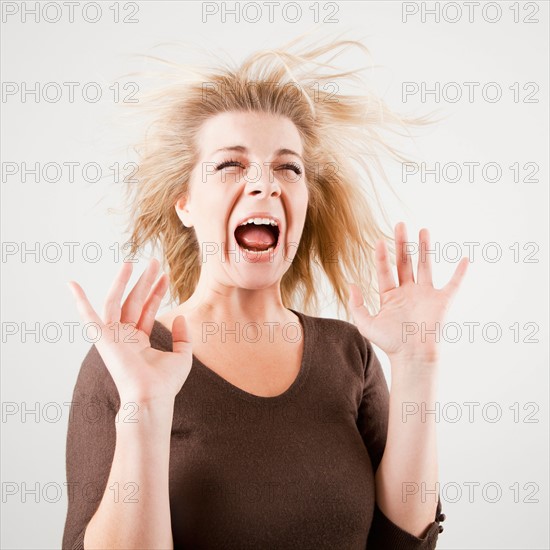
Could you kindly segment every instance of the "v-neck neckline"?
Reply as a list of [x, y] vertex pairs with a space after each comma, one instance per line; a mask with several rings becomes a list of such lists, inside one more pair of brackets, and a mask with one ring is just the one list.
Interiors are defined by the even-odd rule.
[[[291, 308], [286, 308], [297, 316], [301, 324], [303, 341], [302, 355], [299, 372], [290, 386], [281, 394], [274, 396], [261, 396], [248, 392], [241, 388], [231, 383], [206, 365], [193, 354], [193, 366], [197, 367], [219, 385], [244, 399], [258, 403], [274, 403], [284, 401], [294, 396], [301, 387], [306, 379], [309, 371], [311, 347], [313, 334], [311, 332], [308, 316]], [[154, 323], [158, 330], [163, 331], [168, 334], [168, 341], [172, 343], [172, 334], [170, 330], [159, 321], [155, 319]]]

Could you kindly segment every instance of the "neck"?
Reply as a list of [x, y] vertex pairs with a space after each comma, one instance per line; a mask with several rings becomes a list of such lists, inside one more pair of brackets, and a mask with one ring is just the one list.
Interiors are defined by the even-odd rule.
[[279, 284], [260, 289], [248, 289], [232, 286], [223, 285], [218, 283], [208, 284], [203, 280], [199, 280], [199, 283], [189, 299], [172, 310], [171, 317], [181, 314], [200, 320], [216, 322], [239, 322], [243, 323], [250, 322], [282, 322], [295, 317], [283, 304]]

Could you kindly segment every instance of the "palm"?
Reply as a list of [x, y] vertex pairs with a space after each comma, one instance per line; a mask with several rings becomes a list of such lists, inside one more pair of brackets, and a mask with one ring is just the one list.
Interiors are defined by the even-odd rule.
[[[433, 287], [429, 254], [419, 254], [419, 258], [416, 283], [414, 279], [411, 257], [403, 252], [406, 241], [406, 230], [404, 224], [398, 224], [395, 229], [396, 259], [399, 282], [399, 286], [396, 286], [384, 241], [378, 241], [376, 249], [376, 268], [378, 277], [380, 296], [380, 311], [374, 316], [369, 315], [367, 308], [363, 306], [358, 287], [351, 284], [350, 305], [354, 319], [360, 332], [386, 353], [391, 358], [397, 358], [432, 363], [438, 360], [438, 342], [441, 338], [441, 331], [446, 313], [465, 273], [468, 260], [462, 259], [449, 283], [440, 290]], [[421, 247], [429, 248], [429, 236], [427, 230], [421, 230], [419, 239]], [[438, 332], [439, 339], [435, 337], [433, 330]]]
[[151, 290], [159, 264], [153, 261], [128, 296], [123, 306], [120, 306], [121, 297], [131, 274], [131, 263], [125, 263], [110, 291], [105, 303], [103, 321], [96, 313], [78, 284], [72, 282], [72, 288], [78, 300], [77, 304], [83, 318], [88, 322], [92, 322], [99, 326], [100, 336], [96, 346], [116, 385], [122, 400], [146, 401], [156, 399], [171, 399], [178, 393], [190, 372], [192, 361], [192, 346], [185, 319], [180, 316], [175, 318], [172, 331], [173, 339], [173, 352], [164, 352], [151, 347], [150, 336], [160, 302], [167, 289], [167, 279], [163, 274]]

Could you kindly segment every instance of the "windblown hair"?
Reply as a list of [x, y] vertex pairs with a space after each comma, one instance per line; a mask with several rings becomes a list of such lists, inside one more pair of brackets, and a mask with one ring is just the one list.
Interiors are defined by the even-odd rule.
[[[348, 320], [348, 283], [353, 282], [361, 288], [369, 310], [374, 313], [378, 305], [373, 246], [378, 238], [385, 239], [393, 259], [395, 248], [393, 236], [381, 230], [370, 202], [376, 201], [383, 218], [387, 222], [376, 188], [375, 176], [388, 183], [381, 161], [381, 153], [399, 161], [408, 160], [383, 137], [385, 133], [411, 136], [407, 127], [429, 123], [427, 118], [405, 118], [395, 113], [360, 80], [360, 95], [337, 93], [345, 83], [358, 80], [359, 71], [342, 71], [329, 63], [348, 47], [356, 47], [370, 56], [368, 49], [358, 40], [336, 40], [297, 52], [290, 52], [300, 37], [280, 48], [258, 51], [239, 65], [221, 62], [207, 68], [156, 60], [169, 65], [170, 71], [161, 73], [166, 80], [173, 80], [140, 98], [138, 107], [154, 114], [154, 119], [138, 149], [137, 184], [128, 179], [126, 191], [131, 236], [128, 243], [132, 255], [147, 244], [162, 246], [165, 270], [169, 273], [171, 298], [179, 303], [186, 301], [195, 289], [201, 270], [199, 245], [194, 228], [186, 228], [177, 216], [174, 206], [177, 200], [188, 193], [190, 176], [199, 158], [197, 135], [205, 121], [216, 114], [229, 111], [262, 112], [286, 117], [292, 121], [301, 135], [309, 200], [303, 233], [294, 258], [281, 282], [281, 294], [284, 305], [315, 316], [319, 313], [320, 281], [324, 273], [333, 289], [338, 309], [343, 306]], [[327, 62], [320, 62], [321, 56], [336, 51]], [[366, 191], [368, 184], [373, 192], [370, 198]]]

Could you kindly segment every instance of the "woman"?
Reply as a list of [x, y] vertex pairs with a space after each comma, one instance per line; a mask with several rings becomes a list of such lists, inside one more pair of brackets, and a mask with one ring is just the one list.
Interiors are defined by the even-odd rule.
[[[386, 235], [378, 227], [359, 182], [356, 160], [370, 178], [379, 145], [401, 158], [381, 137], [383, 130], [424, 121], [398, 118], [373, 94], [359, 96], [337, 94], [323, 83], [342, 83], [347, 73], [319, 74], [320, 55], [359, 42], [339, 41], [294, 55], [285, 49], [257, 53], [238, 67], [198, 74], [150, 96], [161, 111], [140, 155], [139, 178], [131, 204], [134, 226], [131, 240], [134, 252], [147, 242], [160, 243], [170, 271], [156, 279], [161, 265], [153, 259], [123, 303], [132, 263], [124, 263], [106, 298], [102, 318], [95, 312], [78, 283], [70, 283], [82, 319], [99, 325], [101, 337], [83, 361], [73, 396], [73, 408], [95, 404], [102, 413], [93, 420], [76, 413], [69, 427], [67, 446], [67, 479], [72, 488], [62, 548], [370, 548], [435, 548], [443, 517], [438, 497], [435, 422], [417, 417], [402, 422], [403, 403], [424, 403], [433, 410], [439, 364], [436, 340], [409, 326], [432, 328], [444, 316], [464, 274], [467, 261], [461, 260], [450, 282], [441, 290], [433, 289], [429, 257], [421, 253], [415, 283], [411, 257], [403, 252], [407, 239], [404, 223], [394, 228], [398, 284], [392, 274]], [[333, 287], [338, 303], [349, 309], [356, 323], [313, 316], [320, 286], [313, 265], [318, 263]], [[390, 393], [371, 341], [391, 359], [392, 384]], [[170, 285], [179, 305], [157, 319], [158, 306]], [[371, 317], [368, 306], [374, 303], [373, 271], [377, 273], [380, 311]], [[419, 246], [429, 246], [428, 231], [420, 231]], [[300, 313], [295, 303], [301, 304], [309, 313]]]

